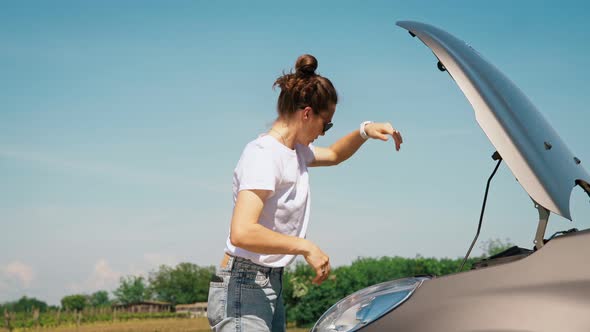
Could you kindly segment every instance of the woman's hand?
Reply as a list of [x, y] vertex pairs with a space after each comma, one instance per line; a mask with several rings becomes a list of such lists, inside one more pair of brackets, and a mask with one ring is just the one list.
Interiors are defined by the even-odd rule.
[[389, 140], [388, 139], [390, 135], [394, 140], [396, 148], [396, 152], [400, 150], [400, 147], [403, 142], [403, 140], [400, 132], [393, 128], [390, 123], [370, 123], [365, 125], [365, 131], [368, 136], [374, 139], [379, 139], [385, 141]]
[[312, 281], [313, 284], [319, 285], [326, 280], [329, 274], [331, 269], [329, 261], [329, 257], [317, 246], [309, 241], [310, 247], [308, 253], [304, 255], [306, 262], [314, 269], [316, 273], [316, 277]]

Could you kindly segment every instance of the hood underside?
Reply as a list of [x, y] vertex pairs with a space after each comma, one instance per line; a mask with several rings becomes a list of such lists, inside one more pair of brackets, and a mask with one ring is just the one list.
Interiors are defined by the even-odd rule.
[[570, 198], [573, 187], [578, 183], [590, 195], [590, 177], [578, 158], [571, 152], [556, 132], [520, 89], [469, 45], [446, 32], [431, 25], [409, 21], [401, 21], [396, 24], [407, 30], [430, 48], [439, 61], [439, 69], [447, 71], [462, 91], [474, 109], [476, 120], [523, 188], [536, 203], [557, 214], [571, 220], [570, 207]]

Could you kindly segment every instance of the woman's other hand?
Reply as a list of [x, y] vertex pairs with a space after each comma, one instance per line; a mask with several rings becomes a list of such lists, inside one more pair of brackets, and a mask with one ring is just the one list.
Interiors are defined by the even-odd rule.
[[317, 246], [309, 241], [310, 247], [308, 253], [304, 255], [306, 262], [314, 269], [316, 273], [316, 277], [312, 281], [313, 284], [319, 285], [326, 280], [331, 270], [329, 261], [329, 257]]

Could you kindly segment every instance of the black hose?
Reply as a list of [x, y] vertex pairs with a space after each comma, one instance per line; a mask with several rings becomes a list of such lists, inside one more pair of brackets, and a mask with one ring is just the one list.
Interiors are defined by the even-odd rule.
[[461, 272], [475, 244], [480, 233], [484, 213], [487, 200], [488, 193], [491, 181], [498, 169], [502, 160], [501, 156], [496, 151], [491, 158], [498, 161], [492, 173], [487, 182], [481, 211], [480, 216], [477, 232], [465, 257], [458, 272]]

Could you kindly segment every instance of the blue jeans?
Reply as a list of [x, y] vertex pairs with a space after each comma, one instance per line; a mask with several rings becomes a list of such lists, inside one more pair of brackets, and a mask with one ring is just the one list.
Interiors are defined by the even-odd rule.
[[241, 257], [230, 257], [227, 266], [219, 268], [209, 288], [207, 316], [212, 330], [217, 331], [286, 331], [286, 323], [282, 292], [282, 284], [283, 268], [273, 268], [261, 266]]

